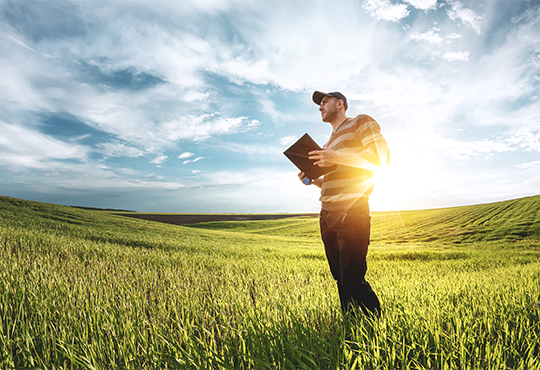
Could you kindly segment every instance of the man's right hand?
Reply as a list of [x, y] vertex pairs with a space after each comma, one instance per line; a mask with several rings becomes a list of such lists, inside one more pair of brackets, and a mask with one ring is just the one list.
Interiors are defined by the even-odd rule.
[[[304, 172], [300, 172], [298, 175], [299, 179], [305, 184], [304, 179], [308, 178], [306, 177]], [[312, 181], [308, 184], [305, 185], [311, 185]]]
[[[307, 185], [315, 185], [320, 188], [322, 185], [322, 178], [317, 178], [319, 179], [313, 180]], [[299, 179], [303, 182], [304, 179], [307, 178], [304, 172], [300, 172], [298, 175]]]

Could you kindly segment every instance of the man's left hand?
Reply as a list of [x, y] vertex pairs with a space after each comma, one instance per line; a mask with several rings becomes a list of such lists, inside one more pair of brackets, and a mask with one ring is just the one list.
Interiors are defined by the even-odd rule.
[[312, 164], [322, 167], [330, 167], [338, 163], [339, 158], [339, 154], [333, 150], [329, 148], [324, 148], [324, 149], [312, 151], [308, 153], [310, 160], [317, 160]]

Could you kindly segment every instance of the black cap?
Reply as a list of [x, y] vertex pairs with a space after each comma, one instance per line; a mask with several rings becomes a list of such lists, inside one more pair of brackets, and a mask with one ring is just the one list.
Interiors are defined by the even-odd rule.
[[335, 97], [335, 98], [343, 100], [344, 106], [346, 111], [348, 109], [348, 105], [346, 97], [341, 93], [339, 92], [334, 92], [326, 93], [318, 91], [315, 91], [312, 98], [314, 102], [318, 105], [320, 105], [322, 100], [324, 96], [328, 96]]

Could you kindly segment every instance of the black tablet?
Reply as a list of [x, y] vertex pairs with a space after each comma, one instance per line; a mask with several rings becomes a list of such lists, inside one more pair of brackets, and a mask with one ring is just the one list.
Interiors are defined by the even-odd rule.
[[317, 160], [310, 160], [308, 154], [310, 152], [314, 150], [319, 150], [322, 148], [306, 133], [296, 142], [283, 153], [293, 164], [311, 180], [314, 180], [336, 169], [336, 165], [329, 167], [320, 167], [312, 164]]

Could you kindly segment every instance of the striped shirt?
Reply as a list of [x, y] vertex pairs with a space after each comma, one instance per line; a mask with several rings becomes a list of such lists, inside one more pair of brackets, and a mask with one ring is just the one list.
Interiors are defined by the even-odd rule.
[[[338, 127], [324, 146], [340, 153], [355, 153], [376, 166], [381, 166], [382, 161], [389, 163], [390, 158], [387, 144], [380, 131], [380, 126], [374, 119], [367, 115], [359, 115], [354, 118], [349, 118]], [[351, 208], [367, 204], [374, 185], [374, 172], [367, 169], [342, 165], [338, 165], [336, 169], [324, 176], [321, 192], [322, 209], [329, 211], [345, 211]]]

